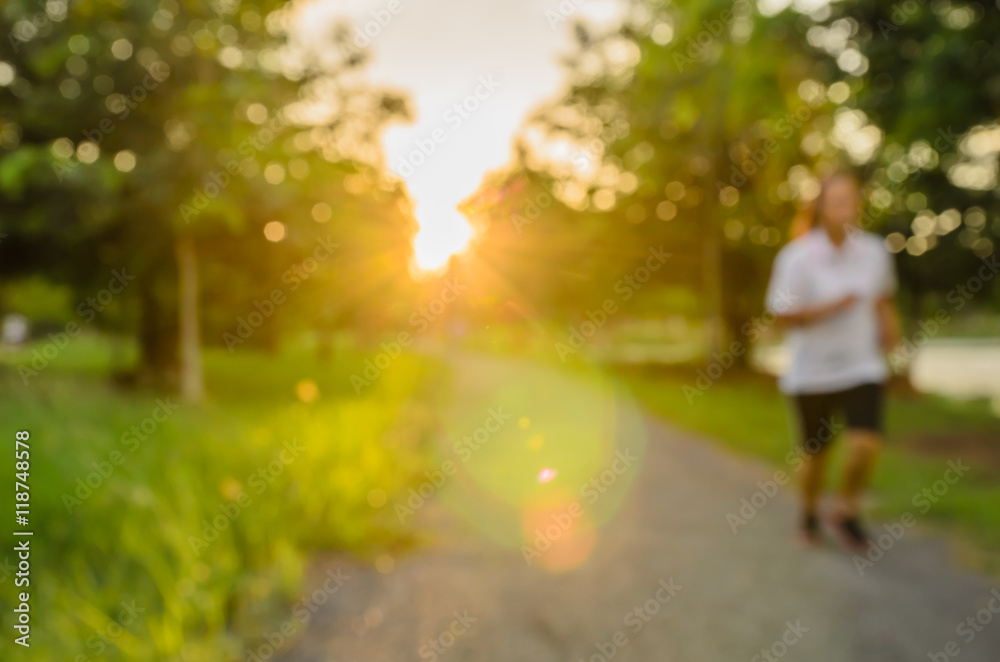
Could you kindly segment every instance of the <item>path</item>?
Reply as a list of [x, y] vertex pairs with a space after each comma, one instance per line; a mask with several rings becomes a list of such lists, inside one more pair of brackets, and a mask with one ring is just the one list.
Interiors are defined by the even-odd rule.
[[[722, 661], [771, 659], [860, 662], [894, 662], [950, 659], [942, 652], [952, 640], [962, 662], [1000, 661], [1000, 614], [989, 614], [993, 622], [957, 631], [962, 622], [986, 606], [995, 587], [980, 577], [954, 569], [944, 543], [912, 529], [862, 576], [851, 557], [832, 547], [807, 552], [790, 544], [795, 508], [790, 494], [783, 489], [734, 535], [726, 516], [774, 475], [774, 469], [730, 454], [652, 418], [642, 417], [646, 441], [645, 454], [611, 521], [601, 528], [586, 563], [558, 574], [527, 563], [517, 545], [504, 544], [504, 520], [487, 514], [497, 504], [477, 505], [460, 475], [454, 488], [417, 512], [422, 523], [438, 531], [438, 543], [400, 558], [388, 575], [332, 558], [319, 569], [341, 568], [351, 577], [314, 616], [300, 641], [282, 659], [286, 662], [398, 662], [414, 660], [569, 662], [613, 659], [619, 662], [673, 660]], [[503, 364], [483, 359], [461, 360], [453, 416], [485, 397], [513, 398], [515, 407], [533, 401], [535, 408], [560, 407], [560, 391], [578, 379], [525, 364]], [[483, 448], [468, 463], [504, 461]], [[473, 624], [455, 623], [456, 613]], [[673, 597], [663, 588], [674, 584]], [[436, 639], [437, 652], [427, 644]]]

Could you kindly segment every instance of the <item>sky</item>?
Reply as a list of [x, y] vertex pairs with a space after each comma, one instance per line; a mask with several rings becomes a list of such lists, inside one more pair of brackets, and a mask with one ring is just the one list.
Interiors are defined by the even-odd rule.
[[[339, 18], [351, 18], [355, 26], [366, 31], [371, 59], [366, 79], [408, 92], [417, 119], [414, 124], [392, 126], [383, 137], [388, 168], [406, 180], [420, 228], [414, 244], [417, 266], [430, 270], [444, 264], [449, 255], [462, 249], [471, 237], [471, 227], [454, 207], [475, 191], [485, 174], [510, 162], [512, 138], [531, 111], [545, 101], [559, 97], [566, 79], [557, 59], [570, 51], [570, 24], [575, 17], [603, 24], [614, 20], [621, 5], [612, 0], [551, 0], [314, 0], [303, 11], [304, 20], [314, 28]], [[556, 15], [566, 15], [569, 20], [559, 21]]]

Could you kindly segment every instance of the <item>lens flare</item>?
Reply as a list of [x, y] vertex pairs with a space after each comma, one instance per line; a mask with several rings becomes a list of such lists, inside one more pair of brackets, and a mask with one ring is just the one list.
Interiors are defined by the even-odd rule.
[[600, 540], [600, 528], [616, 514], [639, 471], [645, 447], [645, 430], [639, 410], [631, 398], [598, 372], [570, 374], [533, 363], [477, 357], [464, 358], [455, 388], [456, 401], [441, 413], [446, 433], [441, 438], [441, 455], [455, 465], [455, 477], [442, 487], [439, 500], [483, 533], [502, 544], [520, 549], [527, 562], [552, 571], [566, 571], [585, 563]]

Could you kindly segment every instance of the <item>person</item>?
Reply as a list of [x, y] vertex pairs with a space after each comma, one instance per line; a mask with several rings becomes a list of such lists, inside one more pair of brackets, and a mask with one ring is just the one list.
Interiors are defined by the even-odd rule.
[[863, 549], [868, 539], [859, 514], [859, 497], [870, 479], [882, 442], [885, 383], [889, 375], [885, 355], [898, 341], [898, 321], [894, 300], [896, 282], [892, 259], [881, 237], [858, 229], [857, 223], [863, 194], [857, 178], [841, 172], [824, 180], [809, 213], [810, 229], [784, 246], [775, 259], [765, 305], [787, 329], [786, 338], [791, 361], [779, 381], [780, 390], [789, 396], [796, 410], [804, 452], [801, 480], [802, 515], [799, 538], [810, 547], [822, 542], [818, 509], [831, 442], [839, 430], [846, 428], [847, 457], [834, 506], [825, 516], [842, 545], [854, 551]]

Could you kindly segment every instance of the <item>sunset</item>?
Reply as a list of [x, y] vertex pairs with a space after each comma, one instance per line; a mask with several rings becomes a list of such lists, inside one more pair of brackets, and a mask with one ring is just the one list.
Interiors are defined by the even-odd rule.
[[617, 662], [750, 660], [996, 662], [1000, 657], [1000, 382], [1000, 4], [993, 1], [747, 0], [212, 0], [9, 0], [0, 7], [0, 429], [9, 447], [0, 485], [12, 499], [0, 535], [0, 661], [217, 662], [454, 661]]
[[[309, 43], [321, 42], [332, 26], [349, 19], [355, 23], [348, 44], [371, 54], [366, 79], [408, 91], [413, 121], [388, 127], [382, 140], [383, 162], [390, 172], [404, 181], [420, 229], [414, 240], [414, 262], [419, 269], [432, 270], [442, 267], [450, 256], [465, 248], [473, 235], [467, 220], [457, 210], [459, 203], [475, 193], [486, 173], [501, 168], [512, 160], [512, 141], [527, 115], [542, 103], [557, 96], [563, 85], [557, 56], [569, 46], [568, 16], [549, 10], [550, 17], [530, 0], [459, 7], [447, 0], [421, 1], [417, 11], [412, 11], [413, 1], [401, 0], [391, 8], [378, 0], [335, 3], [319, 0], [302, 4], [295, 23]], [[572, 15], [606, 23], [622, 10], [615, 2], [596, 1], [572, 4]], [[427, 34], [438, 34], [429, 44]]]

